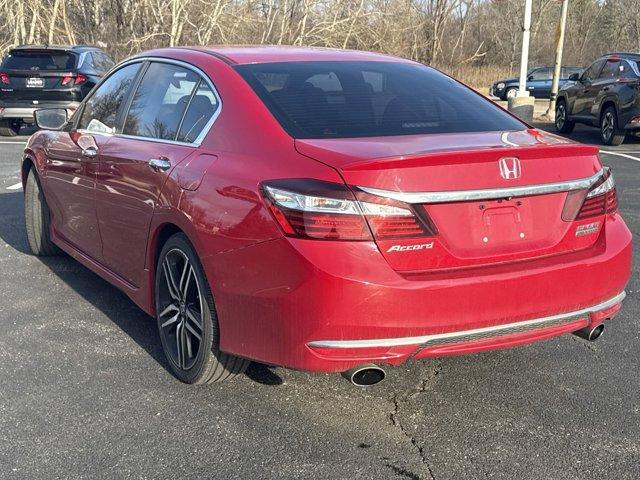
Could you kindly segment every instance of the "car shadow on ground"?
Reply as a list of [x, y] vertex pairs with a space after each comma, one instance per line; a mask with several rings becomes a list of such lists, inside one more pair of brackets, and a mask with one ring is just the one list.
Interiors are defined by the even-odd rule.
[[[132, 339], [170, 374], [170, 367], [162, 349], [155, 319], [138, 308], [125, 294], [63, 252], [60, 256], [42, 257], [32, 257], [41, 263], [52, 273], [108, 318], [114, 324]], [[0, 193], [0, 238], [20, 254], [31, 255], [27, 240], [23, 217], [23, 192]], [[271, 367], [253, 362], [246, 373], [247, 377], [258, 383], [275, 386], [283, 383], [282, 378], [273, 371]]]

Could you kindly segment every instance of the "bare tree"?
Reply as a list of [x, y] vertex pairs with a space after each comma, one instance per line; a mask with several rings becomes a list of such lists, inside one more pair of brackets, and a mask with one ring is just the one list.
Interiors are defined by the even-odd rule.
[[[91, 43], [105, 47], [117, 59], [145, 49], [186, 44], [197, 45], [222, 44], [282, 44], [339, 47], [386, 52], [430, 64], [471, 81], [486, 82], [478, 72], [488, 77], [514, 72], [519, 60], [523, 0], [92, 0], [90, 4], [66, 0], [0, 0], [0, 53], [17, 44], [36, 44]], [[565, 57], [567, 62], [585, 65], [602, 52], [616, 50], [640, 50], [640, 0], [571, 0]], [[534, 0], [534, 9], [530, 58], [532, 65], [553, 63], [553, 40], [559, 13], [559, 3], [552, 0]]]

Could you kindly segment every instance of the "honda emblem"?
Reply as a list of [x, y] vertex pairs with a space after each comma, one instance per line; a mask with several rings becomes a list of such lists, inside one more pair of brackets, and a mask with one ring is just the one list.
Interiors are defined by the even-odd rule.
[[521, 168], [519, 159], [515, 157], [506, 157], [499, 160], [500, 175], [506, 180], [516, 179], [520, 178], [521, 174]]

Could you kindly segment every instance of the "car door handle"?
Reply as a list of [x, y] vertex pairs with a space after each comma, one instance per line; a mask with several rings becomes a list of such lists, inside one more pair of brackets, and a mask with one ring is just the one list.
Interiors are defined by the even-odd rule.
[[89, 147], [82, 149], [82, 152], [81, 152], [84, 157], [90, 158], [94, 158], [98, 155], [98, 151], [96, 147]]
[[151, 168], [156, 171], [166, 171], [170, 169], [171, 168], [171, 164], [169, 160], [165, 158], [152, 158], [154, 159], [150, 159], [148, 163]]

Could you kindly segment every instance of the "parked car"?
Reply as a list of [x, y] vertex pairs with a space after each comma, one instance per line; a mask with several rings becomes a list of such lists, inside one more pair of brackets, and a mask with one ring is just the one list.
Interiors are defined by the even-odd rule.
[[613, 53], [599, 58], [580, 75], [573, 75], [571, 83], [565, 85], [559, 92], [556, 108], [556, 129], [561, 133], [570, 133], [577, 123], [600, 127], [601, 142], [606, 145], [619, 145], [623, 143], [626, 134], [640, 131], [640, 54], [626, 53]]
[[[527, 74], [527, 78], [526, 87], [531, 96], [538, 98], [550, 98], [554, 66], [544, 66], [530, 69]], [[490, 87], [489, 94], [504, 100], [515, 96], [519, 88], [519, 78], [511, 78], [513, 79], [499, 80]], [[565, 66], [561, 68], [561, 76], [558, 84], [561, 86], [567, 83], [571, 75], [582, 72], [582, 68], [573, 66]]]
[[102, 77], [114, 64], [110, 57], [99, 48], [84, 46], [20, 46], [10, 50], [0, 66], [0, 136], [17, 136], [23, 123], [33, 123], [33, 113], [35, 109], [46, 107], [64, 107], [71, 113], [77, 108], [80, 102]]
[[373, 53], [293, 47], [228, 47], [155, 50], [132, 57], [115, 67], [67, 121], [65, 109], [37, 110], [36, 119], [42, 130], [30, 138], [22, 162], [28, 242], [35, 255], [51, 255], [61, 249], [129, 295], [143, 310], [156, 317], [163, 348], [175, 376], [188, 383], [208, 383], [241, 374], [251, 360], [298, 369], [343, 372], [356, 384], [372, 384], [384, 378], [383, 368], [370, 363], [400, 364], [410, 359], [460, 354], [514, 346], [573, 332], [594, 340], [620, 308], [631, 269], [631, 233], [618, 213], [614, 177], [599, 161], [597, 149], [532, 129], [474, 91], [433, 69], [408, 60]]

